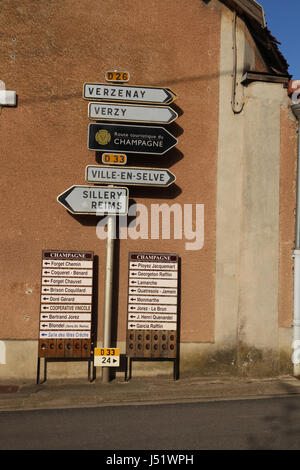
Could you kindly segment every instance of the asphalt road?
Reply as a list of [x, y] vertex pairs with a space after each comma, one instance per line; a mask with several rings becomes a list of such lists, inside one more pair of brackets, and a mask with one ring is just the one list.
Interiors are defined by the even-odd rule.
[[0, 411], [0, 450], [20, 449], [33, 450], [145, 450], [176, 450], [180, 449], [191, 450], [259, 450], [300, 449], [300, 397], [279, 398], [165, 405], [130, 406], [24, 411]]

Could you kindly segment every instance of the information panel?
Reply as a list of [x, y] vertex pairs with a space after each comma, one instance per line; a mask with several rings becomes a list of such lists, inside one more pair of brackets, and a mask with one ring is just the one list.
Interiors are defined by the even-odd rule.
[[128, 299], [127, 342], [127, 356], [135, 358], [176, 358], [177, 354], [178, 296], [178, 254], [148, 253], [129, 253], [129, 276]]
[[42, 272], [40, 306], [39, 343], [39, 357], [52, 358], [89, 358], [91, 354], [92, 303], [93, 297], [93, 279], [94, 257], [93, 252], [84, 252], [53, 250], [43, 250], [42, 255]]

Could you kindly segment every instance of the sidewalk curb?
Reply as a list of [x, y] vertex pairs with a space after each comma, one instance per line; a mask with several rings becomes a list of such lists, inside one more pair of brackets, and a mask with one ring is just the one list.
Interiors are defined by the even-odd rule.
[[23, 411], [71, 408], [111, 407], [113, 406], [168, 405], [180, 403], [196, 403], [283, 398], [300, 395], [300, 382], [293, 377], [286, 376], [277, 378], [251, 379], [240, 379], [224, 377], [201, 377], [187, 378], [174, 382], [164, 378], [141, 378], [127, 382], [112, 382], [108, 384], [97, 383], [67, 382], [50, 382], [42, 385], [28, 384], [20, 385], [18, 392], [0, 394], [0, 411]]

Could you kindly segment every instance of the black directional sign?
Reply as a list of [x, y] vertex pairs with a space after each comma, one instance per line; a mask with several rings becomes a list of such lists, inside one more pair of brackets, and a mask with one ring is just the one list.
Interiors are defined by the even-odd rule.
[[162, 155], [177, 144], [178, 140], [169, 132], [164, 127], [142, 126], [135, 126], [116, 124], [89, 124], [88, 135], [88, 150], [111, 152], [138, 153], [158, 155]]

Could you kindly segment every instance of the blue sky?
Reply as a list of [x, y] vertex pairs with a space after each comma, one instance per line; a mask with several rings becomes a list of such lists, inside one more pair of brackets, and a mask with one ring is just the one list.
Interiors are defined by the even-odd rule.
[[293, 75], [293, 79], [300, 79], [300, 57], [298, 43], [299, 37], [300, 5], [300, 0], [256, 0], [264, 7], [267, 25], [272, 34], [281, 44], [279, 48], [289, 64], [289, 73]]

